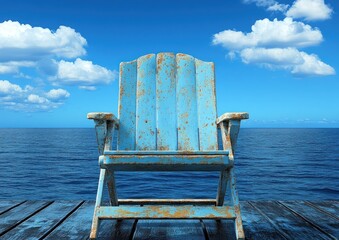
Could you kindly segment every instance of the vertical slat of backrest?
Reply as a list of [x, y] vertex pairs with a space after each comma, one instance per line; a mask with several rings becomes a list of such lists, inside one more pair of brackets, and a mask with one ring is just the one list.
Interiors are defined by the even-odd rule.
[[176, 91], [177, 101], [176, 108], [177, 106], [177, 116], [178, 138], [178, 150], [190, 151], [195, 150], [199, 150], [198, 131], [197, 111], [196, 92], [195, 65], [195, 59], [189, 55], [181, 54], [176, 54], [177, 72], [177, 87]]
[[215, 81], [214, 76], [214, 64], [210, 62], [204, 62], [196, 59], [196, 83], [198, 115], [199, 141], [201, 151], [212, 150], [218, 150], [217, 134], [216, 121], [217, 116], [216, 107]]
[[137, 60], [137, 82], [136, 115], [136, 150], [156, 150], [156, 60], [154, 54], [150, 54], [145, 56], [141, 57]]
[[137, 74], [137, 64], [136, 60], [131, 62], [124, 62], [120, 64], [120, 74], [119, 83], [120, 87], [119, 92], [119, 111], [118, 109], [120, 123], [119, 124], [118, 146], [117, 147], [118, 150], [135, 150], [135, 146], [136, 112], [136, 96]]
[[157, 150], [177, 150], [177, 132], [176, 107], [176, 66], [175, 55], [172, 53], [161, 53], [157, 55], [156, 89], [156, 104], [157, 126]]

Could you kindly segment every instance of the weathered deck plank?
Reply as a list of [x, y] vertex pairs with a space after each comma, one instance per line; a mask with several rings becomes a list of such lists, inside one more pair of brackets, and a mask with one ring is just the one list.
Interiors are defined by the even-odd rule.
[[307, 201], [306, 203], [310, 205], [326, 212], [330, 214], [332, 214], [332, 216], [339, 220], [339, 202], [335, 201], [321, 201], [311, 202]]
[[52, 203], [53, 202], [41, 201], [28, 201], [0, 215], [0, 237], [3, 235], [7, 232], [14, 228], [22, 222], [23, 222], [30, 217], [45, 207]]
[[[306, 201], [252, 201], [250, 202], [241, 202], [241, 208], [246, 239], [279, 239], [338, 239], [339, 221], [338, 217], [339, 201], [310, 202]], [[0, 200], [0, 235], [0, 239], [46, 239], [50, 240], [59, 239], [88, 239], [90, 230], [94, 205], [94, 201], [86, 201], [81, 205], [82, 201], [26, 201], [22, 202], [18, 201]], [[111, 239], [127, 240], [158, 239], [162, 240], [175, 239], [207, 239], [211, 240], [222, 239], [235, 239], [233, 222], [228, 220], [160, 220], [104, 220], [101, 224], [98, 239], [102, 240]]]
[[305, 221], [285, 207], [274, 201], [259, 201], [251, 204], [262, 214], [274, 224], [278, 227], [280, 231], [284, 233], [284, 235], [289, 239], [301, 240], [310, 239], [332, 239], [320, 231], [309, 223]]
[[207, 220], [207, 219], [202, 221], [206, 229], [207, 234], [209, 240], [214, 240], [227, 239], [231, 240], [236, 238], [235, 235], [235, 228], [234, 221], [230, 220], [218, 220], [220, 221], [212, 220]]
[[86, 239], [89, 237], [94, 205], [94, 201], [89, 201], [84, 203], [72, 214], [61, 224], [54, 229], [49, 235], [47, 235], [45, 239], [51, 240], [56, 239], [67, 239], [71, 240]]
[[21, 203], [23, 203], [23, 201], [7, 200], [1, 200], [0, 203], [0, 214], [1, 214], [7, 211], [12, 208], [16, 207], [17, 206]]
[[316, 228], [330, 237], [334, 239], [338, 239], [339, 237], [339, 221], [324, 212], [320, 211], [313, 207], [309, 205], [306, 205], [304, 201], [289, 201], [285, 202], [280, 203], [287, 207], [296, 214], [312, 225], [316, 227]]
[[45, 208], [35, 214], [28, 219], [9, 231], [0, 238], [4, 240], [18, 239], [22, 238], [27, 239], [40, 239], [47, 235], [49, 231], [50, 231], [60, 223], [74, 210], [81, 204], [81, 201], [56, 201], [49, 205]]
[[277, 226], [264, 216], [255, 208], [251, 204], [247, 202], [241, 202], [241, 209], [243, 224], [244, 229], [246, 238], [256, 240], [267, 239], [284, 240], [286, 236], [283, 232], [280, 231], [278, 226]]
[[139, 220], [136, 229], [133, 240], [165, 240], [170, 239], [183, 240], [187, 240], [188, 235], [191, 239], [200, 240], [204, 240], [205, 236], [200, 222], [199, 220], [165, 220], [167, 221], [159, 220]]

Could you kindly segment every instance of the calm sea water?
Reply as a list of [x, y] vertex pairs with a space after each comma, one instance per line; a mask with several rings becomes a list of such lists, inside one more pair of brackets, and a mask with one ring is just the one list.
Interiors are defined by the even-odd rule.
[[[236, 169], [237, 183], [240, 200], [268, 199], [279, 200], [318, 200], [339, 199], [339, 129], [241, 129], [239, 137], [236, 158]], [[97, 158], [97, 149], [94, 129], [0, 129], [0, 199], [74, 199], [95, 200], [99, 170]], [[116, 174], [119, 198], [138, 198], [147, 197], [170, 198], [174, 197], [191, 198], [213, 198], [216, 193], [218, 178], [218, 173], [202, 172], [188, 172], [128, 173]]]

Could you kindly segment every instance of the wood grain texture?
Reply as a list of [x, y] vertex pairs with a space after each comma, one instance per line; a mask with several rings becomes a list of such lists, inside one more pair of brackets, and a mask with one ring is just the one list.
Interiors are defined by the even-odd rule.
[[72, 210], [77, 208], [81, 202], [79, 201], [56, 201], [51, 204], [34, 215], [13, 229], [9, 231], [1, 237], [1, 239], [8, 240], [15, 239], [19, 239], [23, 236], [25, 236], [25, 239], [31, 239], [35, 238], [37, 239], [42, 238], [50, 231], [66, 218], [67, 216]]
[[[303, 201], [280, 201], [280, 203], [272, 201], [253, 201], [249, 202], [241, 201], [241, 208], [246, 238], [255, 240], [286, 239], [332, 239], [323, 231], [334, 231], [339, 221], [333, 221], [334, 218], [330, 216], [326, 219], [326, 214], [317, 208], [326, 208], [325, 212], [329, 212], [333, 215], [338, 205], [338, 201], [323, 201], [311, 202], [317, 207], [314, 209]], [[0, 215], [0, 228], [2, 233], [4, 229], [9, 229], [8, 234], [11, 232], [18, 232], [13, 239], [39, 239], [40, 233], [48, 229], [53, 229], [45, 239], [51, 240], [54, 239], [88, 239], [94, 206], [94, 201], [87, 201], [84, 203], [72, 213], [72, 206], [76, 202], [58, 201], [58, 208], [54, 203], [43, 201], [27, 201]], [[234, 224], [227, 220], [218, 221], [212, 220], [203, 220], [203, 224], [198, 220], [137, 220], [132, 219], [123, 221], [109, 220], [103, 220], [101, 224], [98, 239], [117, 239], [121, 240], [134, 239], [159, 239], [163, 240], [176, 239], [206, 239], [206, 232], [209, 240], [218, 239], [234, 239]], [[321, 231], [311, 226], [301, 215], [307, 218], [307, 213], [310, 220], [314, 221], [323, 230]], [[8, 201], [0, 200], [0, 206], [8, 205]], [[27, 232], [21, 230], [25, 226], [30, 226], [31, 230]], [[1, 239], [5, 239], [6, 234], [2, 234]], [[292, 211], [281, 204], [291, 207]], [[57, 227], [53, 228], [56, 222], [58, 222]]]
[[169, 220], [165, 221], [153, 220], [139, 220], [136, 229], [133, 240], [166, 240], [170, 239], [183, 240], [191, 239], [200, 240], [204, 240], [205, 238], [204, 233], [199, 220]]
[[118, 109], [120, 122], [118, 138], [118, 149], [123, 150], [135, 150], [135, 141], [136, 119], [136, 98], [137, 76], [137, 61], [130, 62], [124, 62], [120, 64], [119, 89], [119, 105]]
[[150, 54], [145, 56], [138, 58], [137, 63], [137, 87], [136, 110], [136, 150], [156, 150], [156, 58], [154, 54]]
[[93, 213], [94, 207], [94, 201], [88, 201], [83, 204], [72, 214], [64, 221], [51, 232], [45, 239], [49, 240], [60, 239], [78, 240], [79, 239], [88, 239], [90, 231]]
[[23, 201], [9, 200], [1, 200], [0, 203], [0, 214], [1, 214], [17, 206], [22, 203], [23, 203]]
[[318, 209], [304, 203], [306, 202], [302, 201], [287, 201], [285, 202], [280, 202], [282, 205], [288, 208], [296, 214], [324, 233], [330, 237], [334, 239], [338, 239], [339, 237], [339, 223], [338, 219], [334, 218], [322, 211], [318, 210]]
[[266, 239], [285, 240], [288, 236], [281, 231], [279, 227], [269, 220], [259, 211], [255, 208], [248, 202], [241, 202], [241, 208], [243, 225], [245, 233], [246, 239], [261, 240]]
[[197, 106], [198, 112], [197, 112], [199, 135], [199, 142], [200, 150], [204, 151], [209, 150], [218, 150], [217, 137], [217, 128], [215, 120], [217, 116], [216, 103], [215, 85], [214, 70], [214, 64], [211, 62], [205, 62], [195, 59], [196, 71], [196, 86]]
[[264, 215], [268, 219], [274, 223], [280, 231], [284, 233], [284, 236], [287, 236], [288, 239], [298, 239], [302, 240], [307, 239], [331, 239], [331, 238], [295, 214], [288, 209], [281, 205], [276, 202], [269, 202], [259, 201], [251, 204]]
[[176, 91], [177, 101], [176, 105], [177, 113], [178, 141], [178, 150], [184, 150], [188, 151], [199, 150], [199, 145], [198, 132], [196, 91], [195, 59], [191, 56], [184, 54], [176, 54], [177, 74], [177, 87]]
[[176, 98], [176, 64], [175, 55], [172, 53], [161, 53], [157, 55], [156, 82], [156, 101], [157, 135], [157, 149], [162, 151], [165, 150], [177, 150], [177, 131]]
[[0, 236], [1, 236], [27, 219], [50, 204], [51, 204], [51, 202], [43, 201], [27, 201], [18, 206], [0, 215]]

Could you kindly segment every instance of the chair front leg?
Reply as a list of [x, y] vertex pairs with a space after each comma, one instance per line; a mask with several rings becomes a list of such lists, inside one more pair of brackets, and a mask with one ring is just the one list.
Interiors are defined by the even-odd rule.
[[98, 230], [100, 224], [100, 220], [97, 213], [98, 212], [100, 207], [102, 204], [103, 187], [105, 182], [106, 170], [101, 168], [100, 171], [100, 173], [98, 185], [96, 200], [93, 217], [91, 231], [90, 235], [90, 239], [96, 239]]
[[234, 207], [234, 210], [236, 215], [235, 224], [236, 236], [238, 240], [242, 240], [245, 239], [245, 235], [244, 233], [241, 215], [240, 209], [240, 205], [238, 195], [236, 188], [236, 181], [234, 173], [234, 168], [230, 168], [232, 169], [229, 169], [229, 185], [231, 192], [231, 202]]

